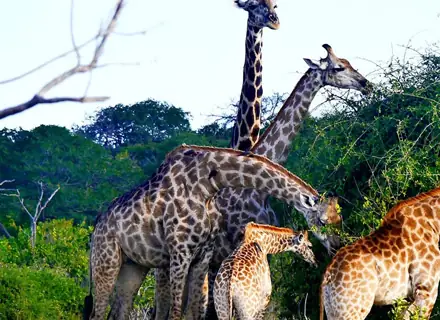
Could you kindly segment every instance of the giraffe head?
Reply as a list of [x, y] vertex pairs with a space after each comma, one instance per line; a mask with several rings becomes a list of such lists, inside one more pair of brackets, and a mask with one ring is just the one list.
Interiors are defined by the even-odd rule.
[[319, 64], [313, 62], [309, 59], [304, 59], [311, 69], [314, 69], [322, 71], [324, 85], [330, 85], [339, 88], [358, 90], [365, 94], [370, 93], [372, 86], [370, 82], [356, 70], [352, 67], [348, 60], [342, 58], [338, 58], [334, 53], [332, 47], [327, 44], [322, 45], [327, 52], [327, 57], [319, 60]]
[[246, 10], [249, 14], [249, 24], [261, 29], [265, 27], [268, 27], [275, 30], [279, 28], [280, 24], [277, 13], [276, 14], [275, 10], [277, 6], [274, 2], [274, 0], [235, 0], [235, 2], [239, 8]]
[[[338, 210], [338, 198], [330, 194], [324, 195], [320, 197], [316, 196], [309, 196], [302, 194], [300, 196], [300, 200], [302, 204], [301, 207], [295, 207], [298, 211], [302, 212], [310, 226], [324, 227], [329, 225], [336, 229], [340, 229], [342, 225], [342, 218]], [[313, 233], [326, 248], [329, 254], [330, 254], [340, 248], [340, 239], [338, 235], [334, 234], [327, 234], [315, 229]]]
[[286, 251], [290, 251], [302, 257], [306, 261], [312, 265], [316, 267], [317, 265], [316, 259], [314, 254], [312, 250], [312, 243], [308, 240], [308, 231], [301, 231], [303, 232], [296, 233], [294, 232], [293, 236], [290, 240], [289, 249]]

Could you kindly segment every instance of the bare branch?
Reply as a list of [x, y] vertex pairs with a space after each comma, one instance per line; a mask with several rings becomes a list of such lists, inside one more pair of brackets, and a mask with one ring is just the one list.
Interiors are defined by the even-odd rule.
[[5, 226], [1, 223], [0, 224], [0, 235], [2, 234], [7, 238], [11, 238], [11, 236], [9, 232], [7, 230]]
[[50, 98], [46, 99], [38, 95], [36, 95], [28, 101], [19, 105], [7, 108], [7, 109], [0, 110], [0, 120], [7, 117], [21, 112], [31, 108], [39, 104], [49, 104], [68, 101], [73, 102], [85, 103], [92, 102], [99, 102], [104, 101], [110, 98], [105, 96], [101, 97], [66, 97]]
[[124, 4], [124, 0], [119, 0], [116, 6], [115, 11], [112, 18], [107, 27], [106, 30], [103, 35], [101, 41], [98, 45], [95, 51], [95, 53], [91, 63], [88, 65], [92, 66], [96, 66], [96, 64], [100, 56], [102, 55], [105, 43], [109, 36], [115, 28], [117, 20], [119, 16]]
[[35, 213], [34, 218], [39, 214], [41, 206], [41, 204], [44, 194], [44, 187], [42, 182], [41, 181], [37, 184], [40, 186], [40, 196], [35, 209]]
[[22, 207], [29, 216], [31, 220], [33, 220], [33, 216], [32, 215], [27, 208], [24, 203], [24, 199], [22, 198], [19, 190], [17, 188], [16, 191], [16, 196], [18, 199]]
[[[109, 97], [86, 97], [86, 96], [78, 98], [66, 97], [53, 98], [47, 99], [42, 97], [51, 89], [60, 84], [69, 78], [77, 74], [89, 72], [98, 67], [100, 68], [111, 65], [110, 64], [106, 64], [98, 66], [97, 63], [103, 52], [108, 38], [112, 33], [119, 17], [124, 4], [124, 0], [118, 0], [118, 1], [111, 19], [104, 31], [99, 31], [92, 41], [96, 39], [97, 41], [97, 45], [90, 63], [83, 65], [80, 62], [79, 47], [76, 45], [73, 34], [73, 0], [71, 0], [71, 37], [73, 48], [74, 49], [64, 54], [66, 55], [72, 52], [75, 52], [77, 57], [77, 65], [74, 67], [62, 73], [44, 85], [38, 93], [28, 101], [13, 107], [9, 107], [0, 111], [0, 119], [22, 112], [39, 104], [46, 103], [55, 103], [67, 101], [78, 102], [82, 103], [87, 102], [94, 102], [107, 100]], [[23, 77], [37, 70], [61, 57], [61, 55], [34, 69], [22, 75], [14, 78], [16, 79]], [[123, 63], [120, 65], [127, 65]], [[90, 83], [86, 86], [89, 87]]]
[[[35, 72], [58, 60], [65, 57], [74, 52], [74, 49], [67, 51], [55, 57], [50, 59], [34, 68], [22, 74], [9, 79], [4, 80], [0, 81], [0, 85], [9, 83], [18, 80]], [[99, 37], [99, 34], [97, 35], [78, 46], [77, 49], [81, 49], [91, 43], [98, 37]]]
[[11, 180], [4, 180], [0, 182], [0, 186], [6, 183], [11, 183], [15, 181], [15, 179]]
[[117, 63], [117, 62], [115, 63], [107, 63], [95, 66], [94, 69], [102, 68], [112, 66], [138, 66], [141, 64], [138, 62], [121, 62]]
[[35, 218], [37, 221], [39, 217], [43, 211], [47, 206], [48, 204], [59, 190], [60, 190], [60, 187], [58, 187], [50, 196], [46, 201], [42, 207], [41, 207], [39, 212], [38, 215], [37, 214]]
[[77, 57], [77, 65], [80, 65], [81, 63], [80, 58], [81, 60], [80, 54], [75, 42], [73, 28], [73, 20], [74, 4], [74, 0], [71, 0], [71, 12], [70, 23], [70, 27], [71, 39], [74, 50]]

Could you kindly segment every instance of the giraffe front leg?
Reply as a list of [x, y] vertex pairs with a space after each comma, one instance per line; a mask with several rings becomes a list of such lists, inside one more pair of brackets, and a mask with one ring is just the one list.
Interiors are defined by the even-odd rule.
[[118, 278], [116, 285], [116, 296], [114, 301], [113, 301], [108, 319], [128, 319], [130, 311], [132, 310], [134, 298], [138, 291], [149, 269], [131, 262], [127, 262], [122, 265]]
[[423, 319], [429, 319], [431, 313], [435, 303], [437, 297], [438, 291], [438, 285], [432, 286], [424, 286], [420, 285], [415, 288], [414, 295], [414, 301], [404, 314], [404, 319], [410, 319], [411, 315], [415, 315], [416, 314]]
[[168, 320], [168, 314], [170, 306], [171, 295], [170, 294], [170, 276], [169, 278], [170, 271], [169, 267], [162, 269], [155, 269], [155, 278], [156, 282], [155, 287], [155, 320]]

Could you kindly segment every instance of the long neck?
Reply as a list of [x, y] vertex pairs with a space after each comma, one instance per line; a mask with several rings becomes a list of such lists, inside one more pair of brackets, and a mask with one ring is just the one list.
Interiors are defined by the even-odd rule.
[[246, 230], [245, 239], [245, 243], [252, 242], [257, 242], [263, 251], [267, 254], [275, 254], [283, 252], [288, 250], [292, 248], [292, 239], [295, 235], [293, 231], [289, 229], [285, 228], [279, 228], [271, 227], [275, 230], [265, 230], [268, 229], [265, 225], [263, 228], [253, 228], [250, 230]]
[[320, 88], [324, 86], [321, 71], [309, 69], [299, 81], [279, 112], [274, 120], [258, 141], [254, 146], [251, 151], [257, 154], [265, 156], [273, 161], [281, 164], [286, 161], [290, 150], [290, 146], [308, 112], [311, 102]]
[[311, 198], [318, 196], [317, 191], [303, 181], [298, 177], [289, 172], [281, 166], [271, 162], [265, 158], [257, 155], [247, 156], [242, 156], [230, 149], [223, 149], [228, 151], [221, 151], [220, 147], [216, 151], [207, 153], [203, 161], [206, 164], [199, 164], [203, 168], [202, 172], [209, 172], [209, 181], [217, 191], [223, 188], [229, 187], [236, 188], [252, 188], [284, 201], [302, 211], [303, 206], [304, 197]]
[[262, 39], [263, 29], [251, 26], [248, 19], [247, 27], [245, 61], [243, 71], [243, 79], [241, 92], [236, 120], [233, 130], [233, 134], [231, 142], [231, 148], [242, 150], [250, 150], [257, 140], [259, 136], [260, 126], [261, 98], [263, 94], [262, 79], [262, 48], [263, 44]]

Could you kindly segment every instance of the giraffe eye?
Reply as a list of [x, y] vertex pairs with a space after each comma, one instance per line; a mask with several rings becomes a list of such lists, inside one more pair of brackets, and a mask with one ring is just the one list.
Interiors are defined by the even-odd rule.
[[278, 5], [276, 3], [273, 7], [273, 9], [279, 8], [278, 7]]
[[344, 71], [346, 69], [342, 67], [336, 67], [338, 68], [333, 68], [333, 71], [338, 72]]

